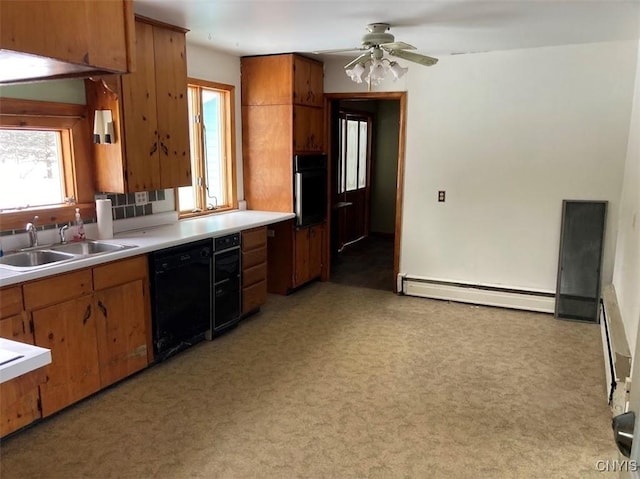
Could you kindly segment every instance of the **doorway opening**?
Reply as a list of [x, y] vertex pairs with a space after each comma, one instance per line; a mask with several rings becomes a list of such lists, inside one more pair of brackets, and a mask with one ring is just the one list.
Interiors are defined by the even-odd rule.
[[325, 94], [329, 121], [328, 140], [330, 217], [326, 256], [329, 260], [327, 275], [329, 280], [333, 282], [396, 292], [396, 279], [399, 267], [400, 225], [401, 214], [404, 153], [405, 92], [377, 92], [357, 94]]

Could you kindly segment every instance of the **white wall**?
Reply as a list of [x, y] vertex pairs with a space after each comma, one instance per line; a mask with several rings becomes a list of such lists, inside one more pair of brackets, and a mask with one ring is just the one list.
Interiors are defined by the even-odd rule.
[[187, 69], [189, 77], [227, 84], [235, 86], [235, 108], [236, 130], [236, 150], [238, 194], [239, 201], [244, 198], [243, 181], [242, 150], [241, 94], [240, 73], [240, 58], [218, 51], [210, 49], [198, 45], [187, 43]]
[[621, 201], [618, 245], [613, 279], [633, 360], [632, 382], [630, 400], [630, 410], [635, 411], [636, 423], [631, 459], [640, 461], [640, 392], [640, 247], [639, 222], [638, 213], [640, 209], [640, 40], [636, 74], [635, 91], [628, 149], [625, 167], [625, 175]]
[[635, 92], [624, 175], [623, 187], [620, 199], [620, 208], [617, 243], [613, 279], [629, 345], [632, 352], [636, 347], [636, 339], [638, 326], [640, 319], [640, 213], [640, 44], [636, 74]]
[[51, 80], [11, 85], [4, 85], [0, 86], [0, 97], [16, 98], [23, 99], [45, 101], [80, 104], [86, 104], [84, 81], [80, 79], [65, 79], [63, 80]]
[[[603, 281], [611, 282], [623, 171], [626, 154], [638, 42], [612, 42], [442, 57], [433, 68], [410, 64], [406, 80], [408, 103], [401, 272], [429, 278], [550, 291], [555, 291], [562, 199], [609, 200]], [[344, 74], [333, 61], [325, 77], [327, 91], [360, 91], [341, 78]], [[447, 202], [437, 203], [437, 190], [446, 190]]]

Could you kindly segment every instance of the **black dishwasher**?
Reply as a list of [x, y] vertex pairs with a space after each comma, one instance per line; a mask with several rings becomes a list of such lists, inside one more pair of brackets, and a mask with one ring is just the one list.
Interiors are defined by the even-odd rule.
[[210, 329], [213, 308], [211, 283], [212, 271], [212, 241], [208, 239], [157, 251], [150, 255], [153, 336], [154, 356], [156, 361], [160, 361], [202, 340]]

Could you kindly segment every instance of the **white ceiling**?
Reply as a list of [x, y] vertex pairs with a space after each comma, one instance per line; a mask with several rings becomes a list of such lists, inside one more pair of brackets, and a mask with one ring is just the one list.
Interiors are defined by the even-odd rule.
[[640, 36], [640, 1], [522, 0], [482, 1], [428, 1], [304, 0], [133, 0], [136, 13], [190, 29], [187, 41], [241, 56], [290, 52], [306, 52], [339, 48], [358, 47], [367, 23], [380, 22], [390, 23], [396, 41], [403, 41], [416, 46], [418, 52], [436, 57], [449, 54], [514, 49], [567, 44], [636, 39]]

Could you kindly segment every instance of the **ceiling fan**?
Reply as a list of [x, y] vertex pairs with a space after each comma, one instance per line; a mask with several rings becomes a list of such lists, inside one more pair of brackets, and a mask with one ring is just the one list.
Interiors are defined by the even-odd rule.
[[431, 66], [438, 62], [438, 59], [428, 56], [409, 51], [417, 48], [405, 42], [396, 42], [394, 36], [387, 32], [391, 26], [386, 23], [372, 23], [366, 26], [368, 32], [362, 38], [360, 47], [319, 51], [313, 52], [317, 54], [356, 51], [365, 51], [361, 55], [350, 62], [344, 67], [347, 74], [352, 80], [358, 83], [362, 83], [362, 75], [365, 70], [364, 66], [367, 62], [371, 62], [371, 69], [369, 74], [366, 78], [367, 82], [376, 84], [381, 81], [386, 70], [390, 70], [396, 79], [403, 75], [408, 69], [398, 65], [395, 61], [391, 61], [384, 57], [385, 53], [392, 57], [396, 57], [426, 66]]

